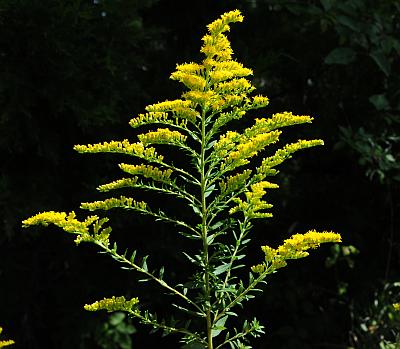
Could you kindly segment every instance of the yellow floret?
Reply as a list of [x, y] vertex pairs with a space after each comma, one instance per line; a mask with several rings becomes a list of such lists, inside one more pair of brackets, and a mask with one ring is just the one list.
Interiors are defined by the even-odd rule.
[[167, 128], [159, 128], [155, 131], [150, 131], [147, 133], [138, 135], [139, 141], [145, 145], [152, 144], [174, 144], [185, 143], [187, 136], [183, 135], [178, 131], [172, 131]]
[[103, 300], [97, 301], [91, 304], [86, 304], [84, 307], [85, 310], [90, 311], [94, 311], [105, 310], [109, 312], [120, 311], [132, 311], [139, 302], [138, 298], [133, 298], [127, 301], [124, 296], [118, 297], [114, 296], [110, 298], [104, 298]]

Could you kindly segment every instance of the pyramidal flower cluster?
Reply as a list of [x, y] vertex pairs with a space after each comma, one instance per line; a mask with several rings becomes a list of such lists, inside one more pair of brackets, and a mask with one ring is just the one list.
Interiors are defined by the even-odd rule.
[[[85, 306], [85, 310], [125, 311], [139, 321], [167, 334], [180, 334], [183, 342], [198, 348], [249, 348], [249, 338], [263, 335], [263, 326], [254, 318], [243, 322], [242, 326], [236, 327], [229, 320], [246, 301], [250, 300], [268, 275], [287, 264], [286, 260], [306, 257], [310, 251], [324, 243], [341, 241], [340, 235], [333, 232], [317, 232], [313, 230], [303, 234], [296, 234], [286, 240], [277, 249], [262, 245], [265, 258], [260, 264], [252, 267], [244, 263], [253, 220], [272, 217], [272, 205], [266, 198], [270, 190], [280, 187], [270, 179], [278, 173], [277, 167], [298, 151], [323, 144], [322, 139], [300, 140], [279, 146], [283, 128], [312, 122], [312, 117], [285, 111], [268, 116], [263, 110], [269, 103], [268, 97], [253, 93], [255, 89], [250, 80], [253, 71], [234, 59], [230, 42], [227, 36], [232, 23], [244, 21], [240, 11], [234, 10], [226, 13], [207, 26], [200, 51], [203, 55], [202, 61], [178, 64], [170, 77], [183, 85], [183, 92], [177, 99], [156, 102], [145, 107], [145, 111], [132, 118], [128, 124], [134, 129], [143, 127], [146, 131], [136, 134], [136, 140], [106, 141], [95, 144], [77, 145], [73, 148], [80, 153], [122, 153], [128, 159], [118, 165], [124, 176], [100, 185], [96, 188], [106, 196], [103, 200], [81, 203], [82, 210], [107, 212], [112, 209], [121, 208], [147, 215], [176, 226], [177, 236], [188, 238], [198, 252], [176, 251], [184, 254], [196, 270], [190, 278], [174, 285], [167, 279], [171, 272], [160, 266], [149, 268], [150, 256], [142, 256], [139, 250], [121, 253], [116, 242], [112, 242], [111, 226], [104, 227], [109, 218], [92, 215], [78, 219], [74, 212], [43, 212], [23, 221], [23, 227], [53, 224], [74, 235], [76, 243], [92, 242], [126, 268], [137, 272], [175, 298], [170, 316], [161, 317], [150, 309], [144, 309], [136, 297], [128, 300], [122, 296], [107, 298]], [[183, 204], [193, 209], [193, 220], [187, 221], [171, 215], [158, 208], [151, 208], [147, 202], [134, 199], [136, 190], [146, 190], [174, 196]], [[243, 130], [231, 129], [232, 121], [250, 117], [250, 112], [260, 114], [250, 121], [251, 126]], [[177, 165], [167, 157], [169, 146], [182, 153], [182, 159], [187, 159], [187, 166]], [[246, 267], [250, 273], [249, 280], [241, 280], [237, 272]], [[123, 195], [109, 196], [114, 191], [123, 191]]]

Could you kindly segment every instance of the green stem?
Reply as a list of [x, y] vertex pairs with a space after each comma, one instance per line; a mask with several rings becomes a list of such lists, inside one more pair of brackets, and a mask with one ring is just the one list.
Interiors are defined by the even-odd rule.
[[221, 348], [225, 345], [232, 342], [237, 339], [242, 338], [243, 338], [251, 332], [251, 330], [246, 330], [245, 332], [241, 332], [232, 337], [227, 340], [226, 340], [222, 343], [215, 348], [217, 349]]
[[[235, 249], [230, 259], [229, 266], [227, 270], [226, 276], [223, 284], [222, 289], [225, 289], [230, 277], [232, 269], [233, 264], [235, 260], [235, 258], [240, 248], [242, 239], [246, 236], [247, 229], [246, 228], [248, 223], [248, 219], [246, 216], [240, 230], [240, 234], [238, 240], [237, 238]], [[218, 303], [221, 301], [222, 297], [221, 298]], [[222, 292], [221, 295], [223, 294]]]
[[137, 265], [129, 260], [124, 256], [119, 254], [115, 251], [111, 249], [107, 246], [100, 242], [94, 241], [94, 243], [113, 256], [117, 261], [130, 265], [132, 269], [144, 274], [165, 288], [186, 301], [197, 309], [200, 316], [205, 316], [204, 312], [199, 306], [186, 296], [174, 288], [169, 285], [163, 280], [153, 275], [153, 274]]
[[257, 284], [263, 280], [270, 272], [269, 268], [268, 268], [262, 273], [247, 286], [249, 287], [246, 288], [237, 296], [223, 309], [219, 315], [215, 317], [214, 321], [216, 321], [225, 315], [230, 309], [236, 305], [243, 299], [245, 295], [255, 288]]
[[143, 214], [145, 214], [153, 216], [161, 220], [172, 223], [177, 225], [182, 226], [192, 231], [195, 235], [199, 236], [200, 234], [198, 231], [186, 223], [182, 221], [176, 220], [167, 216], [165, 213], [161, 214], [156, 213], [149, 210], [143, 209], [138, 209], [136, 208], [134, 209]]
[[205, 342], [198, 334], [190, 332], [190, 331], [184, 328], [177, 328], [160, 323], [154, 320], [149, 319], [139, 313], [134, 311], [130, 311], [129, 313], [132, 316], [137, 318], [144, 324], [150, 325], [159, 329], [162, 329], [171, 333], [180, 333], [194, 337], [198, 341], [204, 344], [206, 344], [206, 340]]
[[205, 308], [207, 327], [207, 333], [208, 349], [213, 349], [212, 330], [211, 309], [210, 292], [209, 265], [208, 240], [207, 242], [207, 209], [205, 193], [207, 184], [207, 181], [205, 169], [205, 159], [206, 137], [206, 131], [205, 122], [206, 111], [204, 108], [202, 113], [201, 146], [201, 157], [200, 161], [201, 179], [201, 191], [202, 213], [202, 225], [201, 223], [202, 231], [203, 250], [204, 268], [204, 290], [206, 302], [205, 304]]

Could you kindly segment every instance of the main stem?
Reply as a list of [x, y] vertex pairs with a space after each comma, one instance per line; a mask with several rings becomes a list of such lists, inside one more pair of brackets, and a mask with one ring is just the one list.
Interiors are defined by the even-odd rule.
[[207, 327], [207, 337], [208, 349], [213, 349], [212, 331], [211, 310], [210, 290], [209, 267], [209, 255], [208, 251], [207, 230], [207, 212], [206, 199], [205, 195], [207, 183], [205, 167], [205, 159], [206, 137], [206, 129], [205, 125], [206, 121], [206, 111], [204, 108], [202, 113], [201, 146], [201, 160], [200, 164], [201, 168], [201, 194], [202, 216], [202, 233], [203, 247], [204, 269], [204, 289], [206, 302], [205, 304], [205, 308]]

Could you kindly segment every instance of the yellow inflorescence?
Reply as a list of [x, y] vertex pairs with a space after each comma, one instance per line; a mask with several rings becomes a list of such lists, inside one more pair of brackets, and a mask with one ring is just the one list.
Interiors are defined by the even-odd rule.
[[234, 92], [239, 93], [244, 92], [249, 93], [255, 89], [248, 80], [244, 78], [242, 78], [236, 79], [238, 78], [227, 81], [221, 82], [215, 85], [215, 91], [225, 94], [226, 93]]
[[252, 70], [244, 67], [241, 63], [232, 60], [228, 60], [230, 61], [216, 62], [213, 68], [214, 68], [210, 73], [211, 83], [216, 84], [226, 80], [234, 78], [238, 78], [248, 76], [253, 74]]
[[114, 296], [110, 298], [104, 298], [103, 300], [97, 301], [91, 304], [86, 304], [84, 307], [85, 310], [90, 311], [94, 311], [105, 310], [109, 312], [120, 311], [126, 311], [130, 312], [130, 311], [134, 310], [139, 302], [138, 298], [133, 298], [127, 301], [124, 296], [118, 297]]
[[11, 340], [0, 340], [0, 348], [1, 348], [15, 344], [15, 341]]
[[278, 141], [281, 131], [271, 131], [273, 132], [258, 134], [243, 142], [238, 144], [236, 150], [229, 153], [225, 159], [221, 164], [221, 169], [228, 168], [233, 169], [239, 166], [241, 166], [249, 163], [248, 158], [255, 156], [258, 152], [264, 149], [267, 145], [272, 144]]
[[247, 180], [250, 176], [252, 171], [248, 169], [242, 172], [232, 176], [228, 177], [226, 181], [221, 181], [219, 184], [221, 189], [221, 193], [223, 194], [232, 192], [242, 187], [243, 187]]
[[294, 234], [291, 238], [284, 240], [284, 244], [275, 249], [268, 246], [261, 246], [265, 256], [265, 261], [261, 264], [252, 267], [252, 271], [258, 273], [271, 272], [287, 265], [286, 260], [303, 258], [309, 255], [308, 250], [313, 248], [314, 249], [320, 246], [320, 244], [329, 242], [338, 243], [342, 241], [340, 234], [332, 232], [319, 232], [312, 230], [304, 234]]
[[150, 112], [143, 114], [139, 114], [138, 117], [134, 118], [129, 121], [130, 126], [134, 128], [147, 124], [155, 123], [160, 122], [168, 122], [168, 114], [164, 112]]
[[205, 75], [204, 74], [204, 66], [197, 63], [191, 62], [189, 63], [177, 64], [176, 68], [177, 70], [187, 74], [191, 74], [201, 76]]
[[155, 131], [151, 131], [147, 133], [138, 135], [139, 141], [145, 145], [152, 144], [176, 144], [185, 143], [187, 136], [183, 135], [178, 131], [172, 131], [167, 128], [159, 128]]
[[210, 33], [213, 34], [217, 34], [225, 31], [229, 31], [229, 27], [228, 24], [231, 23], [238, 22], [242, 22], [244, 18], [241, 14], [239, 10], [235, 10], [224, 13], [219, 19], [218, 19], [214, 21], [210, 24], [207, 27]]
[[[12, 340], [0, 340], [0, 348], [12, 345], [13, 344], [14, 344], [16, 343]], [[3, 330], [1, 326], [0, 329], [0, 334], [1, 334]]]
[[211, 103], [211, 108], [215, 111], [220, 111], [226, 108], [236, 106], [242, 103], [246, 96], [245, 94], [228, 94], [221, 97], [217, 98]]
[[153, 179], [157, 181], [165, 182], [169, 181], [169, 179], [173, 171], [170, 169], [164, 170], [160, 170], [159, 168], [148, 165], [143, 164], [139, 165], [135, 165], [127, 164], [121, 163], [123, 164], [119, 164], [119, 166], [123, 171], [133, 175], [141, 175], [147, 178], [149, 178]]
[[185, 108], [189, 108], [193, 107], [192, 102], [179, 99], [177, 99], [171, 101], [167, 100], [163, 102], [156, 103], [151, 105], [149, 105], [144, 109], [149, 112], [162, 112], [173, 111], [177, 109]]
[[248, 137], [261, 133], [266, 133], [279, 128], [298, 124], [307, 123], [311, 123], [313, 119], [309, 116], [300, 115], [302, 116], [293, 115], [291, 112], [284, 112], [273, 114], [271, 118], [266, 119], [264, 118], [260, 119], [256, 119], [256, 123], [252, 127], [248, 128], [243, 133]]
[[262, 108], [268, 105], [269, 103], [269, 98], [265, 96], [259, 95], [252, 97], [252, 109], [255, 109]]
[[88, 227], [95, 221], [100, 217], [95, 216], [91, 216], [87, 217], [85, 221], [80, 221], [75, 218], [76, 216], [74, 212], [68, 214], [64, 212], [59, 212], [49, 211], [47, 212], [43, 212], [36, 215], [27, 219], [22, 222], [23, 227], [27, 227], [40, 224], [46, 226], [50, 224], [53, 224], [61, 228], [67, 232], [74, 233], [88, 233]]
[[119, 189], [127, 187], [134, 187], [138, 180], [138, 177], [133, 177], [131, 178], [124, 178], [105, 184], [98, 186], [97, 189], [102, 192], [107, 192], [111, 190]]
[[187, 87], [191, 90], [203, 91], [206, 86], [206, 81], [203, 77], [189, 73], [186, 73], [178, 69], [181, 67], [178, 64], [177, 69], [177, 71], [172, 73], [170, 77], [172, 80], [176, 80], [181, 82]]
[[126, 154], [133, 155], [151, 160], [162, 161], [164, 156], [158, 155], [153, 147], [146, 148], [144, 144], [139, 142], [137, 143], [131, 143], [126, 139], [122, 141], [113, 141], [100, 143], [96, 144], [80, 145], [75, 145], [73, 149], [81, 153], [95, 153], [108, 152], [121, 153]]
[[272, 214], [268, 212], [259, 212], [266, 209], [272, 208], [274, 206], [261, 199], [266, 193], [265, 189], [278, 188], [279, 185], [265, 181], [262, 181], [251, 185], [251, 191], [245, 192], [246, 198], [246, 202], [244, 202], [239, 198], [235, 198], [234, 200], [238, 205], [230, 209], [229, 213], [232, 214], [240, 211], [243, 212], [246, 217], [251, 218], [267, 218], [272, 217]]
[[209, 90], [204, 92], [202, 91], [189, 91], [182, 94], [182, 96], [193, 103], [194, 103], [205, 106], [210, 104], [214, 100], [219, 96], [214, 92], [215, 91]]
[[315, 140], [298, 140], [297, 142], [286, 145], [284, 148], [277, 150], [273, 156], [269, 157], [263, 159], [261, 165], [257, 169], [257, 174], [259, 178], [263, 178], [267, 175], [270, 175], [276, 173], [276, 170], [273, 170], [273, 168], [282, 163], [287, 159], [290, 158], [293, 153], [299, 150], [325, 144], [322, 140], [317, 139]]
[[397, 303], [393, 304], [393, 306], [396, 311], [400, 311], [400, 303]]
[[111, 198], [101, 201], [88, 202], [86, 203], [81, 203], [81, 208], [91, 211], [98, 210], [108, 210], [114, 208], [124, 208], [128, 209], [147, 210], [147, 204], [142, 201], [135, 201], [134, 199], [123, 196], [120, 196], [120, 198]]
[[[146, 109], [149, 113], [159, 113], [172, 112], [173, 117], [183, 119], [180, 123], [175, 122], [177, 125], [185, 127], [187, 124], [187, 120], [191, 122], [195, 122], [199, 114], [194, 108], [193, 101], [188, 100], [175, 99], [177, 100], [170, 101], [168, 100], [147, 106]], [[170, 123], [173, 124], [173, 120], [169, 120]], [[168, 122], [168, 119], [163, 120]]]
[[221, 158], [225, 157], [228, 154], [229, 150], [233, 149], [235, 146], [236, 142], [240, 140], [241, 135], [238, 132], [234, 131], [228, 131], [223, 135], [221, 135], [219, 140], [214, 144], [214, 147], [215, 155]]
[[213, 129], [217, 130], [218, 129], [229, 122], [234, 119], [239, 119], [243, 117], [246, 113], [243, 107], [234, 107], [232, 111], [224, 112], [219, 113], [219, 115], [215, 121], [213, 127]]

